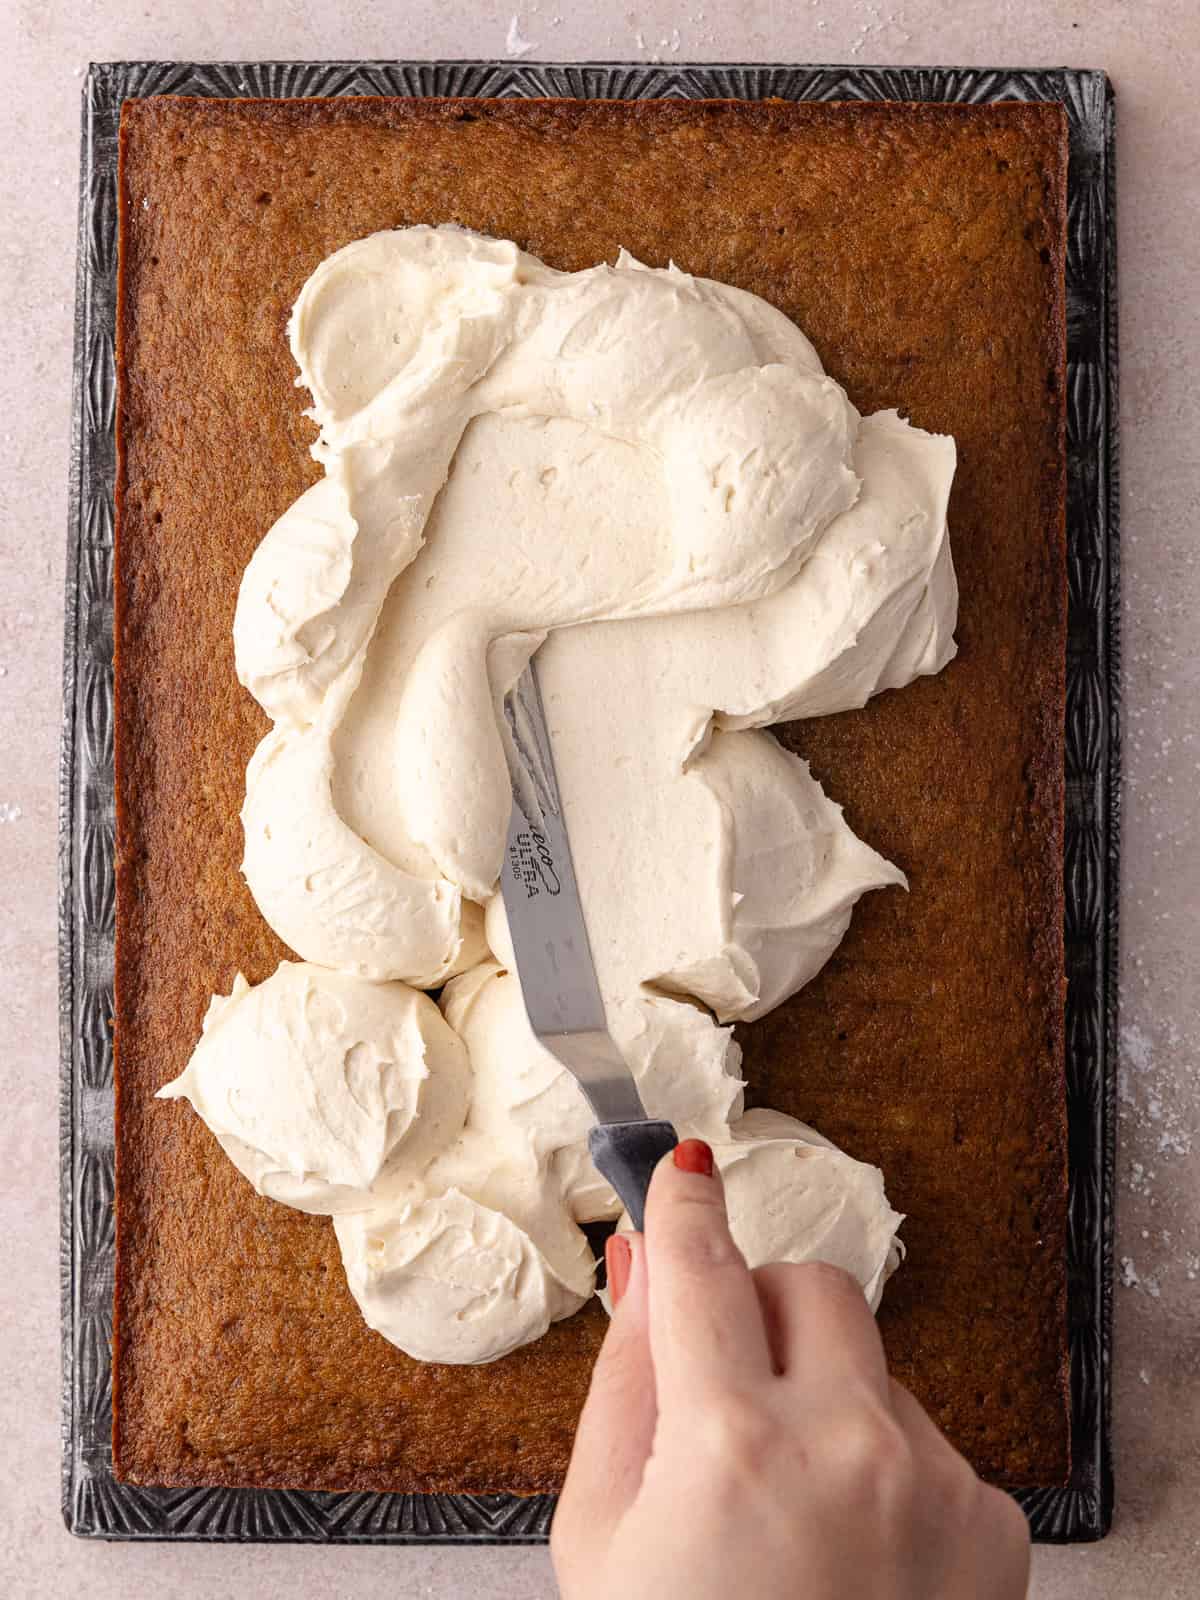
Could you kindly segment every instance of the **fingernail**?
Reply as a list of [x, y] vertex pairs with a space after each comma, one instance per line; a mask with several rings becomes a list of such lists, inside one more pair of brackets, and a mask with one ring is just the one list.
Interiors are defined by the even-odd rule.
[[605, 1250], [607, 1278], [607, 1283], [614, 1308], [618, 1305], [627, 1288], [631, 1272], [632, 1262], [632, 1250], [628, 1238], [621, 1234], [615, 1233], [608, 1238]]
[[674, 1164], [679, 1170], [708, 1177], [712, 1175], [714, 1166], [712, 1149], [705, 1141], [697, 1139], [686, 1139], [676, 1146], [673, 1153]]

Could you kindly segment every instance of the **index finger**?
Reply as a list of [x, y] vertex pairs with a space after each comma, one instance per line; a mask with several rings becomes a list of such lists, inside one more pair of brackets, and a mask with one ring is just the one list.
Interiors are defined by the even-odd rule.
[[698, 1392], [753, 1382], [771, 1376], [773, 1370], [764, 1321], [753, 1278], [729, 1231], [722, 1184], [709, 1147], [700, 1140], [686, 1140], [658, 1164], [648, 1192], [644, 1238], [648, 1279], [650, 1339], [660, 1411], [666, 1411], [676, 1399], [690, 1405]]

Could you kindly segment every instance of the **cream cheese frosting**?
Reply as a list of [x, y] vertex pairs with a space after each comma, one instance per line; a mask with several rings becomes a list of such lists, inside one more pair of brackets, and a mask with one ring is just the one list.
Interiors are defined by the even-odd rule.
[[[712, 1149], [724, 1184], [730, 1231], [748, 1266], [819, 1261], [839, 1266], [857, 1280], [873, 1312], [878, 1308], [885, 1283], [904, 1257], [898, 1230], [904, 1218], [888, 1204], [880, 1169], [849, 1157], [803, 1123], [776, 1111], [757, 1109], [736, 1120]], [[629, 1230], [628, 1216], [622, 1216], [617, 1228]]]
[[[441, 999], [444, 1016], [471, 1056], [473, 1091], [465, 1127], [418, 1179], [369, 1211], [337, 1218], [336, 1230], [349, 1285], [369, 1324], [415, 1358], [470, 1363], [490, 1361], [543, 1334], [551, 1321], [575, 1312], [593, 1292], [594, 1259], [552, 1165], [557, 1151], [585, 1140], [589, 1117], [576, 1083], [530, 1034], [518, 985], [490, 960], [448, 984]], [[613, 1196], [603, 1214], [615, 1217], [620, 1209]]]
[[[620, 1214], [620, 1202], [589, 1160], [586, 1139], [594, 1118], [576, 1081], [531, 1033], [516, 974], [492, 960], [448, 984], [441, 999], [444, 1016], [467, 1047], [476, 1077], [471, 1124], [487, 1133], [498, 1148], [514, 1135], [545, 1173], [544, 1182], [578, 1222], [612, 1220]], [[648, 994], [633, 1001], [606, 1005], [610, 1032], [629, 1063], [649, 1114], [672, 1121], [681, 1137], [724, 1138], [730, 1118], [741, 1114], [743, 1083], [738, 1075], [741, 1053], [728, 1028], [716, 1027], [704, 1012], [680, 1001]]]
[[[617, 698], [576, 706], [558, 655], [548, 653], [542, 686], [561, 794], [572, 823], [572, 845], [600, 986], [610, 1013], [641, 987], [700, 1000], [722, 1021], [756, 1019], [796, 991], [823, 966], [847, 930], [854, 903], [868, 890], [906, 881], [903, 873], [856, 837], [802, 762], [764, 732], [713, 733], [704, 751], [684, 769], [653, 748], [653, 728], [620, 710]], [[512, 965], [503, 902], [497, 894], [488, 904], [485, 926], [491, 948]], [[626, 662], [604, 649], [611, 682], [637, 692]], [[612, 767], [597, 782], [595, 749], [616, 752]], [[621, 893], [607, 893], [614, 860], [621, 861]], [[697, 879], [696, 861], [705, 861], [707, 872]]]
[[[943, 667], [952, 656], [957, 597], [945, 521], [955, 446], [886, 412], [862, 420], [799, 330], [754, 295], [620, 255], [615, 266], [559, 274], [511, 245], [450, 227], [375, 234], [331, 255], [305, 284], [288, 328], [325, 475], [268, 532], [245, 571], [233, 629], [238, 676], [274, 722], [247, 770], [244, 874], [264, 918], [305, 960], [215, 1003], [191, 1064], [165, 1094], [188, 1097], [259, 1192], [334, 1216], [348, 1282], [369, 1324], [419, 1359], [485, 1362], [537, 1336], [591, 1294], [593, 1261], [578, 1223], [617, 1217], [620, 1204], [586, 1157], [589, 1112], [577, 1086], [530, 1033], [496, 885], [510, 801], [499, 705], [534, 650], [608, 1023], [651, 1112], [715, 1146], [748, 1259], [834, 1259], [855, 1273], [873, 1303], [898, 1254], [881, 1178], [789, 1119], [743, 1110], [739, 1050], [727, 1023], [760, 1017], [810, 979], [838, 946], [860, 895], [906, 879], [855, 834], [804, 764], [764, 730], [771, 722], [844, 710]], [[443, 985], [442, 1018], [417, 989]]]
[[160, 1099], [187, 1098], [256, 1191], [307, 1212], [332, 1214], [369, 1208], [393, 1185], [421, 1172], [456, 1138], [464, 1123], [470, 1098], [470, 1069], [465, 1048], [428, 997], [404, 985], [370, 983], [317, 966], [284, 962], [268, 980], [252, 988], [239, 973], [228, 997], [214, 996], [204, 1020], [202, 1037], [182, 1074], [157, 1092]]
[[763, 1109], [749, 1112], [731, 1128], [732, 1139], [713, 1148], [724, 1183], [731, 1233], [751, 1268], [773, 1262], [824, 1261], [841, 1267], [859, 1282], [872, 1310], [877, 1310], [886, 1280], [898, 1266], [904, 1250], [897, 1233], [904, 1218], [888, 1204], [880, 1169], [846, 1155], [801, 1123], [778, 1112]]
[[475, 1364], [494, 1360], [543, 1335], [554, 1321], [578, 1311], [590, 1293], [590, 1259], [583, 1290], [562, 1280], [529, 1235], [504, 1212], [486, 1206], [453, 1187], [426, 1198], [402, 1201], [382, 1210], [336, 1217], [335, 1227], [349, 1286], [368, 1325], [414, 1358], [433, 1362]]
[[[238, 675], [277, 723], [247, 776], [245, 873], [260, 909], [279, 935], [307, 958], [425, 985], [465, 963], [456, 930], [463, 899], [482, 900], [496, 884], [505, 834], [508, 782], [487, 668], [492, 641], [568, 624], [740, 604], [773, 594], [799, 571], [822, 531], [859, 493], [850, 458], [859, 416], [796, 331], [749, 299], [677, 271], [649, 271], [624, 254], [615, 266], [558, 274], [514, 246], [454, 229], [418, 228], [374, 235], [330, 256], [304, 287], [290, 323], [291, 345], [321, 433], [313, 452], [327, 475], [273, 526], [248, 565], [234, 621]], [[454, 463], [436, 525], [428, 524]]]

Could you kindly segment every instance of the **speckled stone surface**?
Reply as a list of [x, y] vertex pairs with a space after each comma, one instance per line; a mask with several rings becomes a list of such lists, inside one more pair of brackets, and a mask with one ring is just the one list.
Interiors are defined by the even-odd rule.
[[1189, 65], [1200, 51], [1200, 21], [1186, 0], [1155, 3], [982, 0], [801, 0], [793, 6], [720, 0], [621, 6], [541, 0], [538, 5], [282, 0], [249, 10], [229, 0], [201, 7], [168, 0], [153, 8], [130, 0], [3, 0], [0, 285], [8, 311], [0, 335], [0, 438], [8, 465], [0, 492], [0, 943], [14, 1013], [0, 1058], [0, 1166], [7, 1284], [0, 1300], [0, 1592], [20, 1598], [85, 1592], [99, 1600], [151, 1588], [187, 1600], [206, 1595], [541, 1600], [555, 1592], [544, 1550], [341, 1549], [105, 1546], [72, 1541], [58, 1511], [57, 1090], [55, 876], [59, 694], [79, 89], [89, 59], [503, 56], [518, 51], [527, 58], [1102, 66], [1118, 93], [1123, 447], [1125, 765], [1116, 1394], [1117, 1516], [1104, 1545], [1035, 1553], [1036, 1600], [1179, 1600], [1196, 1592], [1200, 1562], [1200, 851], [1200, 669], [1196, 619], [1200, 614], [1200, 399], [1191, 376], [1200, 330], [1194, 263], [1200, 258], [1200, 110]]

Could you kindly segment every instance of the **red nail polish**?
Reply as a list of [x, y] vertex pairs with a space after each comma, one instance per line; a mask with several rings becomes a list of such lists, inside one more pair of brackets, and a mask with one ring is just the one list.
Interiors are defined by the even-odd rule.
[[615, 1233], [608, 1238], [605, 1249], [607, 1281], [614, 1309], [620, 1302], [627, 1288], [631, 1272], [632, 1262], [632, 1252], [629, 1240], [623, 1234]]
[[705, 1141], [697, 1139], [686, 1139], [676, 1146], [673, 1153], [674, 1164], [679, 1170], [708, 1177], [712, 1175], [714, 1167], [712, 1150]]

